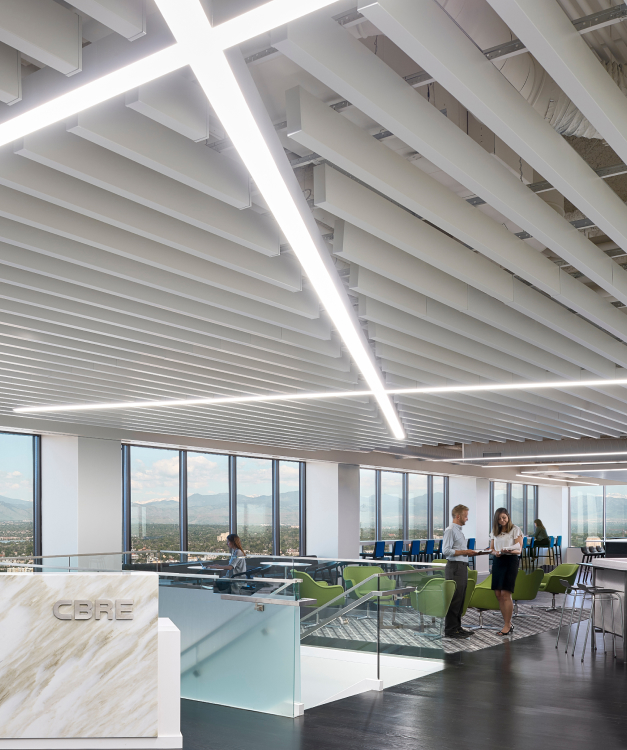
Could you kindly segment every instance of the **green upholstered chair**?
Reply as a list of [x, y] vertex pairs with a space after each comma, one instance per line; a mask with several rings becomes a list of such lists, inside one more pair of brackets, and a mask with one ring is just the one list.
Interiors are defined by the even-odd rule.
[[[394, 569], [398, 572], [404, 572], [405, 574], [397, 578], [399, 587], [407, 587], [412, 586], [420, 588], [429, 580], [434, 576], [443, 577], [443, 572], [432, 573], [419, 569], [414, 568], [414, 566], [407, 564], [403, 564], [401, 565], [396, 565]], [[406, 572], [404, 571], [414, 571], [412, 572]]]
[[544, 574], [541, 569], [536, 569], [527, 574], [524, 570], [518, 571], [515, 587], [512, 598], [515, 603], [513, 617], [538, 617], [535, 615], [520, 615], [518, 609], [518, 603], [521, 601], [531, 601], [536, 598], [542, 582]]
[[396, 588], [396, 584], [394, 580], [386, 576], [375, 578], [370, 577], [377, 575], [382, 576], [384, 572], [382, 568], [378, 566], [346, 566], [343, 571], [343, 575], [345, 586], [347, 590], [365, 581], [367, 581], [348, 595], [353, 598], [360, 598], [373, 591], [384, 590], [388, 590]]
[[[301, 571], [293, 571], [293, 577], [303, 580], [300, 586], [300, 598], [306, 598], [315, 599], [317, 608], [323, 606], [344, 592], [342, 585], [329, 585], [325, 582], [320, 582], [316, 581], [309, 575]], [[342, 606], [345, 602], [344, 598], [336, 600], [335, 605]]]
[[473, 626], [472, 629], [478, 629], [497, 630], [497, 628], [486, 628], [483, 623], [483, 612], [491, 610], [500, 610], [498, 601], [494, 592], [491, 588], [492, 577], [490, 574], [482, 583], [476, 584], [473, 591], [469, 602], [468, 607], [479, 610], [479, 626]]
[[555, 598], [556, 594], [562, 594], [566, 592], [566, 587], [560, 581], [564, 579], [568, 581], [569, 585], [573, 585], [578, 573], [579, 564], [561, 564], [552, 571], [544, 574], [539, 590], [552, 594], [552, 604], [551, 608], [547, 608], [547, 611], [558, 611], [555, 605]]
[[437, 577], [431, 577], [420, 590], [410, 593], [410, 601], [411, 605], [420, 615], [421, 624], [420, 628], [422, 631], [423, 625], [423, 616], [431, 617], [440, 619], [440, 628], [438, 637], [442, 637], [444, 620], [456, 589], [456, 582]]

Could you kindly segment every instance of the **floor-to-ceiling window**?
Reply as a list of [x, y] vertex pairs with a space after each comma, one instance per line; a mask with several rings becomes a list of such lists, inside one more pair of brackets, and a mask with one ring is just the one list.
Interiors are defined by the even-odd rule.
[[299, 462], [287, 461], [279, 461], [279, 505], [280, 533], [279, 546], [281, 555], [298, 555], [300, 547], [300, 468]]
[[627, 538], [627, 486], [616, 486], [605, 486], [605, 538], [610, 539], [620, 539]]
[[403, 474], [394, 472], [380, 471], [380, 483], [381, 527], [380, 539], [403, 539], [403, 502]]
[[219, 552], [227, 550], [226, 540], [230, 527], [229, 460], [227, 455], [187, 452], [187, 508], [188, 550], [200, 552]]
[[377, 523], [376, 518], [377, 509], [376, 490], [376, 474], [375, 470], [369, 469], [360, 469], [360, 541], [372, 541], [376, 539], [377, 534], [376, 527]]
[[179, 462], [179, 451], [131, 446], [131, 540], [132, 548], [136, 550], [149, 549], [180, 550]]
[[260, 459], [237, 456], [236, 460], [237, 472], [237, 532], [241, 539], [244, 548], [254, 554], [273, 554], [273, 529], [272, 520], [273, 516], [272, 489], [272, 461], [268, 459]]
[[407, 474], [408, 490], [408, 539], [424, 539], [429, 537], [429, 477], [426, 475], [414, 474]]
[[603, 525], [604, 517], [604, 495], [602, 486], [579, 486], [581, 487], [570, 487], [570, 546], [580, 546], [601, 542], [604, 537]]
[[533, 520], [538, 516], [538, 497], [536, 485], [525, 485], [516, 483], [490, 482], [490, 496], [488, 526], [491, 531], [495, 511], [499, 508], [504, 508], [509, 512], [513, 523], [519, 527], [526, 534], [532, 535], [534, 528]]
[[0, 433], [0, 557], [23, 555], [41, 554], [41, 550], [35, 550], [35, 538], [36, 492], [34, 471], [35, 467], [35, 440], [40, 439], [31, 435]]
[[381, 540], [441, 538], [448, 521], [448, 478], [444, 477], [370, 469], [360, 469], [360, 538], [361, 542]]
[[238, 533], [248, 554], [274, 554], [293, 555], [304, 554], [301, 544], [302, 532], [302, 514], [305, 506], [304, 487], [304, 464], [297, 462], [137, 446], [123, 446], [124, 484], [125, 549], [203, 552], [228, 552], [226, 538], [229, 533]]

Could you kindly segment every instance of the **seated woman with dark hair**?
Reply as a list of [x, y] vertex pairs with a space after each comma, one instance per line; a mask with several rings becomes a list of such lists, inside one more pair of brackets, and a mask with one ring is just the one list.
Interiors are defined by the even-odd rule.
[[534, 520], [535, 530], [532, 535], [535, 541], [535, 547], [547, 547], [551, 544], [546, 529], [544, 525], [540, 519]]

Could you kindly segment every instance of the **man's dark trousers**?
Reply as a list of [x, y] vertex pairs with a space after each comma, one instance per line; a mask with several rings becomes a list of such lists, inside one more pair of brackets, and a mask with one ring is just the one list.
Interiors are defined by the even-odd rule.
[[461, 628], [461, 619], [467, 586], [468, 576], [468, 562], [448, 561], [445, 565], [445, 579], [455, 581], [456, 585], [456, 590], [454, 594], [447, 614], [445, 620], [445, 635], [451, 635], [456, 632]]

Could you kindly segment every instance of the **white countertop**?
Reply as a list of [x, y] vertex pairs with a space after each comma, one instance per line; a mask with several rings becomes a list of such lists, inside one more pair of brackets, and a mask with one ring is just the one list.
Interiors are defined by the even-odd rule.
[[590, 564], [595, 567], [603, 568], [608, 569], [623, 570], [627, 572], [627, 558], [601, 558], [592, 560]]

